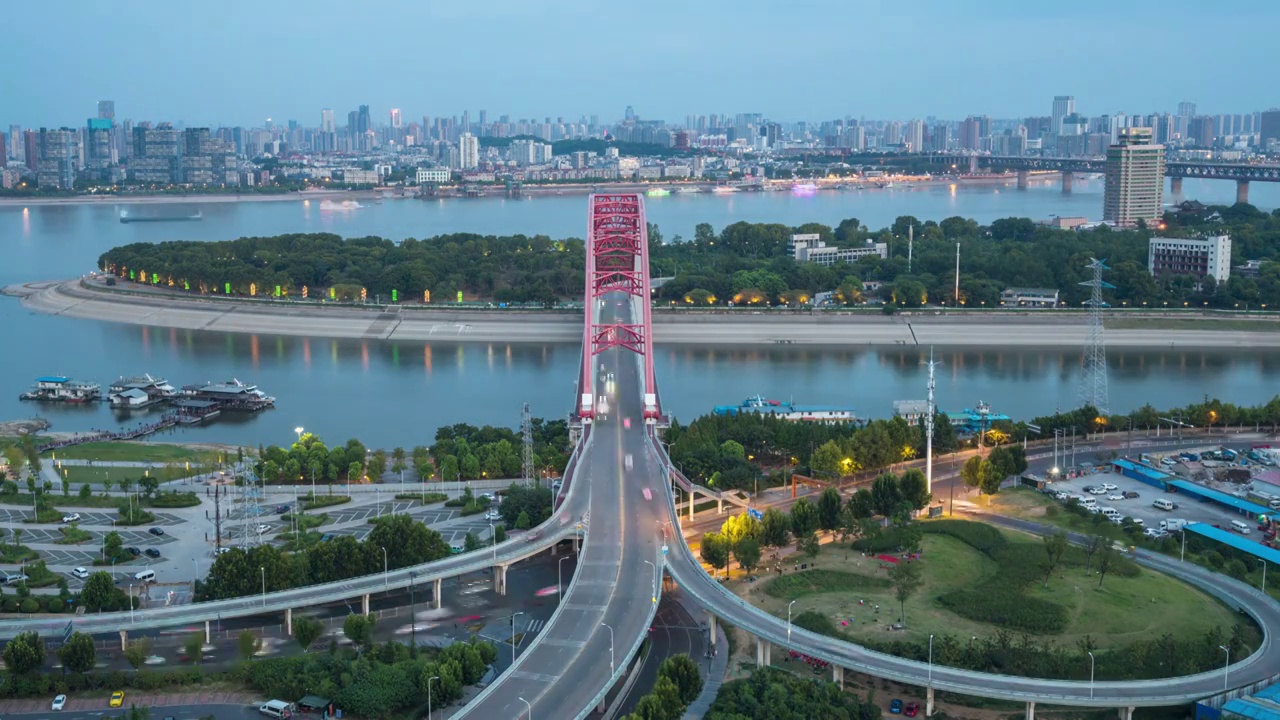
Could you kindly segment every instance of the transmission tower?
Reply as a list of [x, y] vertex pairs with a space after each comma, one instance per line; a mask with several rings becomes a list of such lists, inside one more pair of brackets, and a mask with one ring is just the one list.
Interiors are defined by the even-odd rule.
[[928, 365], [929, 372], [928, 381], [928, 396], [925, 420], [926, 442], [926, 471], [927, 489], [931, 494], [932, 488], [932, 450], [934, 431], [935, 401], [935, 367], [941, 363], [933, 360], [933, 351], [931, 347]]
[[522, 431], [522, 470], [523, 478], [526, 483], [533, 484], [536, 480], [534, 461], [532, 424], [529, 404], [525, 403], [523, 406], [521, 427]]
[[1091, 288], [1091, 296], [1088, 302], [1089, 310], [1089, 325], [1083, 357], [1080, 391], [1080, 402], [1082, 406], [1091, 404], [1099, 413], [1108, 413], [1109, 395], [1103, 317], [1102, 312], [1105, 305], [1102, 299], [1102, 289], [1114, 289], [1114, 286], [1102, 280], [1102, 272], [1111, 269], [1105, 265], [1105, 260], [1091, 259], [1091, 263], [1086, 267], [1092, 271], [1092, 279], [1079, 284]]

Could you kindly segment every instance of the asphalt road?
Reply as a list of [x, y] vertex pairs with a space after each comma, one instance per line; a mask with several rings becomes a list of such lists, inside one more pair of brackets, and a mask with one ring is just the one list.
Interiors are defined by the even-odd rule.
[[622, 717], [632, 712], [640, 699], [652, 689], [657, 680], [659, 666], [666, 658], [679, 654], [686, 654], [703, 668], [710, 667], [704, 658], [707, 648], [707, 627], [692, 617], [669, 592], [661, 598], [658, 611], [649, 635], [651, 646], [636, 680], [619, 706], [615, 717]]
[[[612, 413], [595, 420], [581, 455], [563, 511], [586, 513], [586, 537], [574, 582], [569, 585], [560, 614], [545, 628], [543, 638], [518, 659], [514, 670], [472, 701], [456, 717], [481, 719], [527, 717], [569, 719], [585, 712], [648, 630], [660, 560], [663, 479], [653, 456], [646, 451], [639, 362], [629, 351], [614, 349], [595, 356], [594, 362], [615, 376], [616, 394], [610, 398]], [[600, 311], [601, 322], [626, 322], [632, 310], [624, 295], [612, 294]], [[599, 395], [608, 391], [598, 372], [593, 372]], [[625, 470], [625, 456], [632, 456], [633, 470]], [[643, 498], [644, 488], [648, 486], [652, 500]]]
[[[171, 717], [175, 720], [195, 720], [212, 715], [219, 720], [247, 720], [264, 717], [258, 713], [257, 708], [248, 706], [210, 704], [208, 705], [191, 705], [159, 706], [150, 708], [150, 719], [155, 720], [166, 720]], [[122, 708], [113, 710], [101, 709], [86, 711], [72, 711], [52, 712], [47, 708], [43, 711], [27, 713], [7, 713], [4, 720], [48, 720], [53, 717], [62, 720], [105, 720], [109, 718], [127, 717], [129, 709], [127, 705]]]
[[[1024, 678], [974, 672], [916, 662], [871, 651], [861, 647], [793, 627], [789, 643], [786, 622], [749, 605], [706, 574], [685, 543], [673, 544], [668, 560], [669, 573], [709, 611], [756, 636], [770, 640], [781, 653], [789, 648], [852, 670], [905, 683], [983, 697], [1078, 706], [1159, 706], [1185, 703], [1221, 692], [1224, 677], [1220, 670], [1187, 677], [1128, 682], [1109, 681], [1095, 683]], [[1143, 551], [1136, 557], [1141, 562], [1196, 586], [1234, 607], [1245, 608], [1268, 631], [1258, 652], [1232, 666], [1229, 676], [1233, 688], [1268, 679], [1280, 665], [1280, 645], [1274, 638], [1280, 627], [1280, 606], [1254, 588], [1195, 566], [1179, 563]], [[935, 495], [959, 482], [957, 478], [944, 478], [935, 463]], [[1046, 466], [1054, 460], [1038, 456], [1035, 464]], [[1172, 445], [1166, 441], [1154, 447]]]

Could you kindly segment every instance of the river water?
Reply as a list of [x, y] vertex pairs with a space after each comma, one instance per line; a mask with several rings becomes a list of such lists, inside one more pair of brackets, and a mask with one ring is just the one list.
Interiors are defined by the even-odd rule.
[[[209, 427], [174, 431], [177, 437], [215, 442], [285, 443], [298, 425], [334, 440], [355, 436], [377, 447], [428, 445], [438, 426], [458, 422], [518, 426], [521, 404], [528, 402], [536, 416], [562, 416], [570, 410], [580, 349], [577, 345], [432, 344], [238, 335], [125, 326], [38, 315], [23, 310], [15, 299], [0, 297], [0, 324], [7, 345], [0, 382], [0, 420], [43, 415], [59, 430], [85, 430], [135, 424], [146, 416], [118, 417], [106, 405], [84, 408], [25, 404], [16, 399], [40, 375], [61, 374], [105, 384], [122, 375], [152, 373], [177, 385], [239, 378], [277, 397], [277, 409], [249, 417], [223, 417]], [[256, 202], [147, 207], [148, 212], [202, 210], [203, 222], [119, 224], [120, 205], [0, 207], [0, 284], [74, 276], [92, 270], [100, 253], [118, 244], [183, 239], [209, 240], [293, 232], [333, 232], [346, 236], [425, 237], [450, 232], [583, 236], [587, 201], [582, 194], [521, 199], [390, 200], [351, 211], [323, 211], [315, 201]], [[848, 406], [864, 417], [889, 417], [893, 401], [925, 396], [924, 359], [918, 349], [714, 348], [659, 347], [655, 360], [666, 409], [685, 420], [757, 393], [798, 403]], [[1068, 196], [1050, 182], [1019, 192], [1012, 187], [942, 186], [816, 194], [762, 193], [675, 195], [645, 200], [648, 217], [668, 237], [691, 237], [696, 223], [710, 222], [717, 230], [735, 221], [832, 224], [851, 216], [876, 229], [905, 214], [936, 221], [956, 214], [986, 222], [1002, 217], [1099, 216], [1102, 181], [1078, 181]], [[1280, 361], [1272, 352], [1175, 350], [1110, 353], [1112, 410], [1127, 410], [1147, 402], [1163, 407], [1215, 396], [1232, 402], [1253, 403], [1275, 395]], [[955, 411], [985, 399], [997, 411], [1023, 418], [1075, 405], [1080, 352], [995, 348], [984, 352], [939, 352], [938, 401], [941, 408]], [[1207, 202], [1233, 202], [1234, 183], [1186, 180], [1183, 195]], [[1251, 190], [1254, 202], [1264, 209], [1280, 205], [1280, 187], [1256, 183]]]

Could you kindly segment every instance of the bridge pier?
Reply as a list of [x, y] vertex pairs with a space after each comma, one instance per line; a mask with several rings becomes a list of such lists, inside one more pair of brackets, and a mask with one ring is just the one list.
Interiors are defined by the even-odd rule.
[[122, 652], [127, 650], [128, 635], [127, 631], [123, 629], [119, 631], [121, 642], [121, 650]]
[[291, 637], [293, 633], [292, 630], [292, 608], [287, 608], [285, 612], [285, 629], [286, 635]]
[[1025, 720], [1034, 720], [1035, 714], [1035, 701], [1028, 701], [1026, 704], [1025, 716]]
[[1129, 706], [1125, 707], [1120, 707], [1118, 711], [1119, 720], [1132, 720], [1133, 714], [1135, 707], [1133, 706]]
[[1243, 203], [1247, 204], [1249, 201], [1249, 180], [1238, 180], [1236, 190], [1236, 203]]
[[507, 567], [503, 565], [494, 566], [494, 592], [499, 595], [505, 596], [507, 591], [507, 583], [506, 581]]
[[844, 668], [837, 665], [832, 665], [832, 681], [842, 688], [844, 683]]
[[211, 625], [209, 620], [204, 621], [204, 635], [206, 644], [211, 644]]
[[1070, 194], [1073, 189], [1073, 183], [1074, 173], [1070, 171], [1062, 171], [1062, 194]]
[[1170, 195], [1182, 195], [1183, 189], [1183, 178], [1179, 177], [1172, 177], [1170, 180]]
[[968, 169], [968, 174], [976, 174], [978, 171], [978, 157], [974, 155], [969, 156]]
[[935, 700], [933, 687], [929, 687], [926, 692], [925, 715], [926, 717], [930, 717], [933, 715]]
[[724, 505], [722, 499], [717, 499], [717, 514], [721, 516], [724, 512]]
[[1017, 183], [1017, 190], [1027, 190], [1028, 188], [1029, 171], [1021, 169], [1016, 171]]
[[442, 605], [442, 587], [443, 579], [438, 578], [433, 581], [433, 608], [437, 610], [441, 609]]
[[710, 647], [714, 647], [717, 635], [717, 618], [714, 614], [709, 612], [708, 614], [709, 642]]
[[365, 593], [362, 597], [362, 614], [367, 615], [370, 613], [370, 595]]
[[769, 641], [756, 637], [757, 649], [757, 665], [763, 667], [771, 665], [771, 644]]

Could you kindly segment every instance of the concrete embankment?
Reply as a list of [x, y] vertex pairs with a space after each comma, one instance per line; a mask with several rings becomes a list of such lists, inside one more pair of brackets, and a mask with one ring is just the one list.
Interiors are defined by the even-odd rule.
[[[292, 306], [258, 302], [198, 300], [164, 294], [128, 294], [114, 290], [84, 287], [77, 281], [49, 281], [10, 286], [3, 292], [20, 297], [24, 306], [39, 313], [137, 325], [222, 332], [381, 340], [540, 343], [582, 341], [581, 317], [577, 313], [425, 310], [414, 309]], [[1078, 347], [1085, 342], [1086, 320], [1083, 315], [996, 314], [960, 317], [924, 314], [868, 315], [654, 314], [656, 343], [672, 345], [875, 346], [998, 347]], [[1107, 330], [1107, 342], [1110, 347], [1207, 349], [1280, 347], [1280, 335], [1274, 323], [1258, 322], [1258, 329], [1215, 329], [1212, 322], [1193, 328], [1145, 327], [1127, 318], [1122, 328]]]

